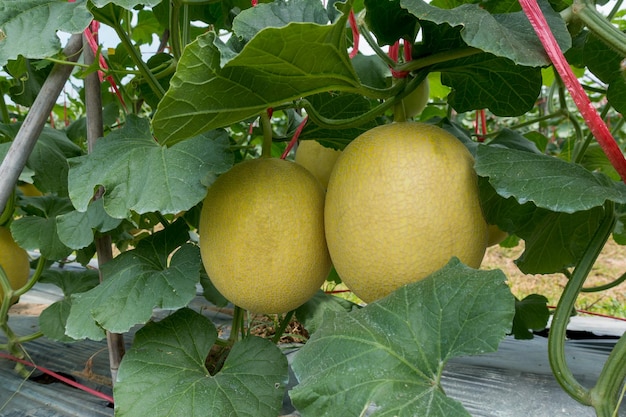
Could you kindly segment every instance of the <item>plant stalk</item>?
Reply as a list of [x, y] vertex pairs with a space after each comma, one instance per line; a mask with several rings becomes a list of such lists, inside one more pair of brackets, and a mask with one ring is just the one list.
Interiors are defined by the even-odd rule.
[[548, 341], [548, 357], [554, 376], [562, 387], [572, 398], [585, 405], [592, 405], [591, 392], [577, 381], [567, 363], [565, 355], [565, 341], [568, 322], [576, 300], [591, 269], [614, 228], [616, 221], [613, 202], [608, 200], [605, 204], [605, 216], [575, 268], [564, 289], [555, 311], [550, 329]]
[[[85, 77], [85, 100], [87, 116], [87, 133], [88, 153], [92, 152], [98, 138], [103, 137], [103, 121], [101, 95], [101, 85], [97, 73], [91, 73]], [[114, 385], [116, 380], [118, 369], [125, 351], [124, 338], [122, 334], [112, 333], [108, 331], [106, 332], [112, 382]], [[95, 240], [100, 282], [103, 278], [101, 268], [104, 264], [113, 258], [112, 251], [111, 235], [105, 235]], [[93, 62], [95, 58], [91, 49], [85, 48], [84, 57], [85, 61], [89, 64]], [[101, 186], [94, 197], [94, 200], [101, 198], [104, 190]]]
[[124, 45], [130, 57], [138, 69], [142, 76], [158, 98], [162, 98], [165, 94], [165, 91], [156, 78], [150, 69], [142, 59], [140, 54], [135, 47], [127, 33], [118, 21], [113, 27], [121, 41]]
[[271, 153], [273, 134], [270, 118], [268, 113], [269, 112], [265, 111], [260, 114], [260, 120], [263, 133], [262, 152], [261, 157], [271, 157]]
[[[25, 165], [46, 122], [55, 104], [57, 99], [69, 77], [73, 68], [71, 65], [55, 65], [43, 85], [32, 106], [27, 114], [0, 167], [0, 212], [2, 212]], [[79, 33], [71, 36], [63, 52], [69, 62], [74, 62], [78, 59], [82, 46], [82, 37]]]
[[616, 417], [620, 403], [620, 390], [624, 385], [626, 381], [626, 334], [623, 334], [620, 338], [606, 361], [596, 384], [591, 390], [591, 398], [598, 417]]
[[623, 56], [626, 56], [626, 34], [613, 25], [596, 9], [594, 4], [583, 0], [575, 0], [572, 6], [572, 13], [582, 21], [592, 33], [600, 39], [607, 45], [615, 51], [619, 53]]

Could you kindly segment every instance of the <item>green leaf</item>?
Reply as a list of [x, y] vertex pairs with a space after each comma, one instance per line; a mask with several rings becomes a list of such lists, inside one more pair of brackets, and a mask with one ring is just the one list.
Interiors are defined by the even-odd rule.
[[468, 57], [457, 59], [433, 66], [433, 70], [441, 71], [441, 80], [443, 84], [452, 88], [452, 92], [448, 96], [448, 102], [459, 113], [486, 108], [498, 116], [517, 116], [522, 115], [532, 109], [541, 90], [542, 82], [541, 70], [537, 68], [517, 65], [511, 60], [490, 54], [479, 54]]
[[554, 212], [547, 209], [537, 207], [531, 202], [520, 204], [514, 197], [504, 198], [496, 193], [485, 177], [479, 177], [479, 186], [481, 203], [486, 220], [490, 224], [496, 224], [503, 230], [525, 240], [525, 251], [516, 262], [521, 271], [528, 274], [543, 274], [560, 272], [576, 263], [583, 253], [594, 234], [604, 213], [603, 207], [598, 207], [573, 213]]
[[27, 59], [20, 55], [17, 60], [10, 60], [5, 67], [6, 71], [15, 79], [15, 83], [10, 88], [8, 92], [13, 102], [28, 107], [32, 106], [35, 99], [52, 68], [51, 64], [42, 68], [37, 68], [31, 60]]
[[47, 338], [62, 342], [70, 342], [75, 340], [65, 335], [65, 328], [67, 319], [72, 305], [70, 295], [86, 291], [98, 285], [99, 281], [99, 274], [96, 270], [88, 269], [78, 271], [46, 269], [38, 282], [53, 284], [63, 289], [64, 299], [53, 303], [42, 312], [39, 317], [39, 325], [40, 329]]
[[57, 227], [59, 238], [65, 245], [73, 249], [81, 249], [91, 244], [94, 239], [94, 230], [104, 233], [115, 229], [123, 220], [111, 218], [105, 211], [102, 198], [90, 203], [86, 212], [73, 211], [57, 217]]
[[445, 396], [440, 384], [442, 372], [447, 361], [453, 357], [495, 351], [499, 343], [510, 330], [514, 311], [514, 298], [505, 282], [506, 278], [500, 270], [484, 271], [474, 270], [453, 259], [448, 265], [421, 281], [402, 287], [387, 297], [349, 313], [327, 313], [322, 325], [295, 357], [292, 366], [299, 383], [290, 393], [293, 402], [303, 417], [329, 415], [347, 417], [364, 415], [375, 416], [470, 416], [460, 403]]
[[412, 42], [415, 38], [419, 27], [416, 17], [412, 15], [405, 9], [400, 6], [400, 0], [387, 1], [371, 0], [367, 0], [364, 2], [366, 9], [365, 19], [369, 28], [375, 35], [379, 45], [392, 45], [399, 39], [408, 39]]
[[92, 20], [92, 16], [86, 8], [87, 0], [79, 0], [72, 2], [53, 0], [3, 0], [0, 4], [0, 67], [6, 65], [9, 60], [16, 59], [20, 56], [36, 59], [51, 57], [61, 50], [60, 40], [56, 35], [57, 30], [69, 33], [80, 33], [87, 27]]
[[[370, 102], [362, 96], [357, 94], [343, 93], [330, 96], [326, 92], [308, 97], [307, 99], [320, 115], [337, 120], [357, 117], [371, 109]], [[324, 145], [337, 149], [342, 149], [355, 138], [366, 131], [374, 127], [378, 124], [374, 119], [357, 127], [345, 129], [331, 129], [319, 126], [312, 121], [309, 121], [303, 130], [300, 136], [300, 140], [316, 140]]]
[[151, 135], [148, 121], [131, 115], [127, 119], [124, 128], [110, 134], [97, 142], [91, 154], [70, 160], [69, 183], [69, 195], [78, 211], [86, 211], [92, 198], [94, 189], [102, 184], [105, 190], [103, 198], [105, 212], [115, 218], [129, 218], [131, 210], [140, 214], [159, 210], [163, 214], [174, 214], [191, 208], [204, 198], [207, 188], [219, 173], [225, 172], [232, 166], [233, 156], [228, 150], [229, 144], [226, 132], [217, 131], [197, 136], [181, 144], [167, 148], [156, 143]]
[[522, 272], [529, 274], [544, 274], [561, 272], [566, 268], [573, 266], [580, 258], [594, 235], [604, 214], [603, 207], [595, 207], [589, 210], [567, 213], [554, 212], [543, 209], [537, 209], [534, 213], [528, 224], [518, 229], [515, 234], [525, 240], [525, 249], [522, 255], [515, 262]]
[[11, 230], [16, 241], [20, 246], [26, 249], [33, 250], [38, 249], [43, 257], [50, 260], [60, 260], [65, 258], [72, 253], [71, 249], [62, 243], [58, 235], [57, 228], [57, 216], [67, 213], [73, 209], [72, 205], [67, 198], [62, 198], [54, 196], [42, 196], [44, 197], [23, 198], [21, 201], [21, 207], [28, 215], [16, 219], [11, 225]]
[[347, 300], [332, 295], [326, 294], [323, 290], [319, 290], [316, 294], [304, 304], [296, 309], [295, 313], [298, 321], [302, 323], [306, 329], [310, 334], [315, 333], [322, 323], [324, 315], [329, 311], [338, 312], [349, 312], [360, 307], [360, 306]]
[[155, 6], [163, 1], [161, 0], [90, 0], [96, 7], [101, 8], [105, 6], [110, 4], [114, 4], [119, 6], [127, 10], [132, 10], [139, 6]]
[[102, 266], [103, 282], [94, 289], [72, 297], [72, 309], [67, 321], [66, 335], [77, 339], [88, 338], [99, 340], [103, 337], [102, 331], [97, 331], [97, 326], [116, 333], [126, 332], [134, 325], [147, 322], [151, 318], [153, 308], [176, 309], [186, 306], [196, 294], [196, 285], [199, 281], [201, 263], [199, 249], [196, 245], [185, 243], [188, 239], [188, 229], [184, 221], [180, 220], [161, 231], [140, 241], [136, 248], [125, 252]]
[[156, 135], [161, 143], [172, 144], [208, 130], [228, 125], [257, 115], [269, 108], [320, 92], [336, 90], [343, 91], [358, 89], [360, 85], [347, 53], [344, 31], [347, 18], [343, 17], [332, 25], [320, 25], [309, 23], [295, 23], [279, 28], [265, 28], [249, 41], [239, 55], [227, 48], [212, 31], [200, 37], [186, 47], [179, 62], [178, 69], [171, 81], [170, 88], [159, 105], [153, 120]]
[[[27, 161], [26, 166], [34, 172], [33, 181], [35, 186], [43, 192], [53, 193], [62, 196], [67, 196], [67, 181], [68, 169], [67, 158], [75, 157], [82, 154], [82, 150], [69, 139], [63, 131], [58, 130], [45, 126], [40, 135]], [[12, 124], [0, 124], [0, 134], [12, 140], [14, 139], [23, 123], [14, 123]], [[0, 158], [4, 158], [7, 149], [0, 149]]]
[[271, 3], [265, 4], [259, 4], [255, 7], [249, 8], [243, 11], [236, 16], [233, 21], [232, 27], [234, 34], [238, 36], [247, 42], [263, 29], [269, 27], [279, 28], [295, 22], [306, 22], [315, 23], [321, 25], [325, 25], [329, 22], [328, 15], [321, 2], [313, 2], [309, 0], [292, 0], [288, 2], [282, 0], [278, 0]]
[[[507, 58], [520, 65], [535, 67], [549, 65], [550, 62], [541, 43], [536, 35], [524, 13], [520, 11], [511, 13], [492, 14], [485, 10], [478, 4], [464, 4], [451, 10], [441, 9], [421, 0], [401, 0], [400, 4], [421, 21], [429, 21], [439, 25], [444, 24], [454, 27], [460, 27], [460, 33], [464, 42], [468, 45], [499, 57]], [[562, 50], [567, 50], [571, 45], [571, 38], [564, 21], [546, 2], [540, 2], [544, 14], [552, 32]]]
[[277, 347], [267, 340], [256, 337], [247, 337], [234, 345], [221, 370], [214, 376], [210, 375], [205, 366], [205, 361], [210, 350], [217, 338], [217, 332], [213, 324], [206, 318], [188, 309], [182, 309], [160, 322], [152, 322], [137, 332], [133, 345], [122, 360], [114, 390], [116, 402], [116, 416], [123, 417], [145, 416], [162, 417], [175, 415], [189, 417], [222, 416], [253, 417], [276, 417], [280, 412], [288, 374], [287, 360]]
[[614, 79], [622, 76], [622, 61], [625, 58], [612, 49], [596, 36], [589, 32], [585, 38], [582, 56], [584, 63], [590, 71], [602, 81], [609, 84]]
[[516, 339], [533, 339], [533, 333], [529, 330], [542, 330], [546, 328], [550, 314], [547, 304], [548, 301], [546, 297], [538, 294], [531, 294], [521, 300], [516, 300], [515, 306], [516, 310], [513, 321], [512, 332]]
[[626, 187], [623, 183], [612, 182], [605, 177], [591, 173], [577, 164], [569, 163], [554, 157], [519, 150], [488, 146], [478, 146], [475, 168], [479, 176], [487, 177], [498, 194], [505, 198], [513, 197], [521, 204], [530, 201], [539, 207], [558, 212], [571, 213], [603, 205], [607, 199], [620, 203], [626, 203]]

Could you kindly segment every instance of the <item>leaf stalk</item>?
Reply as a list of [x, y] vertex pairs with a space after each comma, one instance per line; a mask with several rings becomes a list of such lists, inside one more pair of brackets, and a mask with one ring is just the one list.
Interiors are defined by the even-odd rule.
[[582, 21], [592, 33], [602, 40], [607, 45], [615, 51], [619, 53], [623, 56], [626, 56], [626, 35], [615, 26], [610, 23], [595, 7], [594, 4], [586, 0], [575, 0], [572, 6], [572, 13]]
[[608, 200], [605, 204], [605, 216], [578, 263], [566, 285], [555, 311], [548, 339], [548, 355], [553, 374], [566, 393], [582, 404], [591, 406], [593, 402], [590, 391], [579, 383], [568, 366], [565, 354], [565, 341], [568, 322], [576, 300], [591, 269], [614, 228], [616, 221], [613, 202]]

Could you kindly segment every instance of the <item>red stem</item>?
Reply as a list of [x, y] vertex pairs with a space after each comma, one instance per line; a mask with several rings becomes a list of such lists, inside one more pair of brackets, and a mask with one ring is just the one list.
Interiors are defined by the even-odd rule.
[[357, 24], [354, 12], [351, 8], [349, 15], [349, 22], [352, 32], [353, 42], [353, 46], [349, 56], [352, 60], [358, 53], [359, 49], [359, 45], [360, 35]]
[[107, 401], [113, 404], [114, 402], [114, 398], [103, 393], [76, 382], [57, 373], [48, 369], [34, 364], [30, 362], [5, 353], [0, 352], [0, 357], [14, 361], [25, 365], [31, 367], [33, 367], [44, 373], [45, 373], [69, 385], [84, 391], [97, 397]]
[[[398, 39], [394, 44], [389, 47], [388, 54], [389, 58], [395, 62], [398, 62], [400, 43]], [[411, 46], [410, 42], [404, 41], [403, 42], [404, 47], [403, 54], [405, 62], [409, 62], [412, 58], [411, 53]], [[391, 73], [394, 78], [404, 78], [408, 76], [409, 72], [407, 71], [398, 71], [391, 67]]]
[[296, 144], [301, 133], [308, 120], [308, 116], [306, 116], [298, 126], [292, 138], [281, 156], [281, 159], [285, 159], [291, 150], [295, 145]]
[[[98, 56], [99, 66], [104, 70], [108, 70], [108, 65], [102, 55], [98, 53], [98, 46], [97, 39], [99, 26], [99, 22], [93, 21], [90, 27], [85, 29], [84, 33], [88, 43], [94, 54]], [[101, 82], [105, 79], [108, 81], [125, 111], [127, 111], [127, 107], [123, 98], [113, 77], [110, 75], [105, 76], [103, 70], [98, 70], [98, 75]]]
[[547, 22], [538, 5], [536, 0], [518, 0], [550, 59], [563, 81], [591, 132], [597, 140], [600, 146], [613, 166], [621, 177], [622, 181], [626, 182], [626, 159], [612, 135], [596, 110], [592, 105], [588, 97], [571, 69], [549, 27]]

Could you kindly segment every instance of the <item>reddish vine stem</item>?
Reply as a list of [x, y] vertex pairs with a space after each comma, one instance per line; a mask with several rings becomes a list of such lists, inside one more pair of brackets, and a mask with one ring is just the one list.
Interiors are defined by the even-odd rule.
[[74, 381], [44, 367], [36, 365], [33, 363], [26, 360], [15, 357], [15, 356], [0, 352], [0, 357], [34, 368], [59, 380], [73, 387], [84, 391], [90, 394], [107, 401], [112, 404], [114, 403], [114, 399], [110, 396], [81, 384]]
[[358, 55], [359, 47], [360, 34], [358, 28], [358, 24], [357, 24], [355, 15], [353, 10], [351, 8], [349, 15], [349, 23], [351, 28], [353, 40], [353, 46], [349, 56], [351, 59]]
[[536, 0], [518, 0], [543, 46], [549, 58], [565, 84], [587, 125], [611, 163], [621, 177], [622, 181], [626, 182], [626, 159], [612, 135], [594, 107], [571, 69], [549, 27], [547, 22], [538, 5]]
[[308, 116], [306, 116], [301, 122], [298, 126], [292, 138], [281, 156], [281, 159], [285, 159], [293, 147], [294, 147], [297, 142], [302, 131], [308, 120]]

